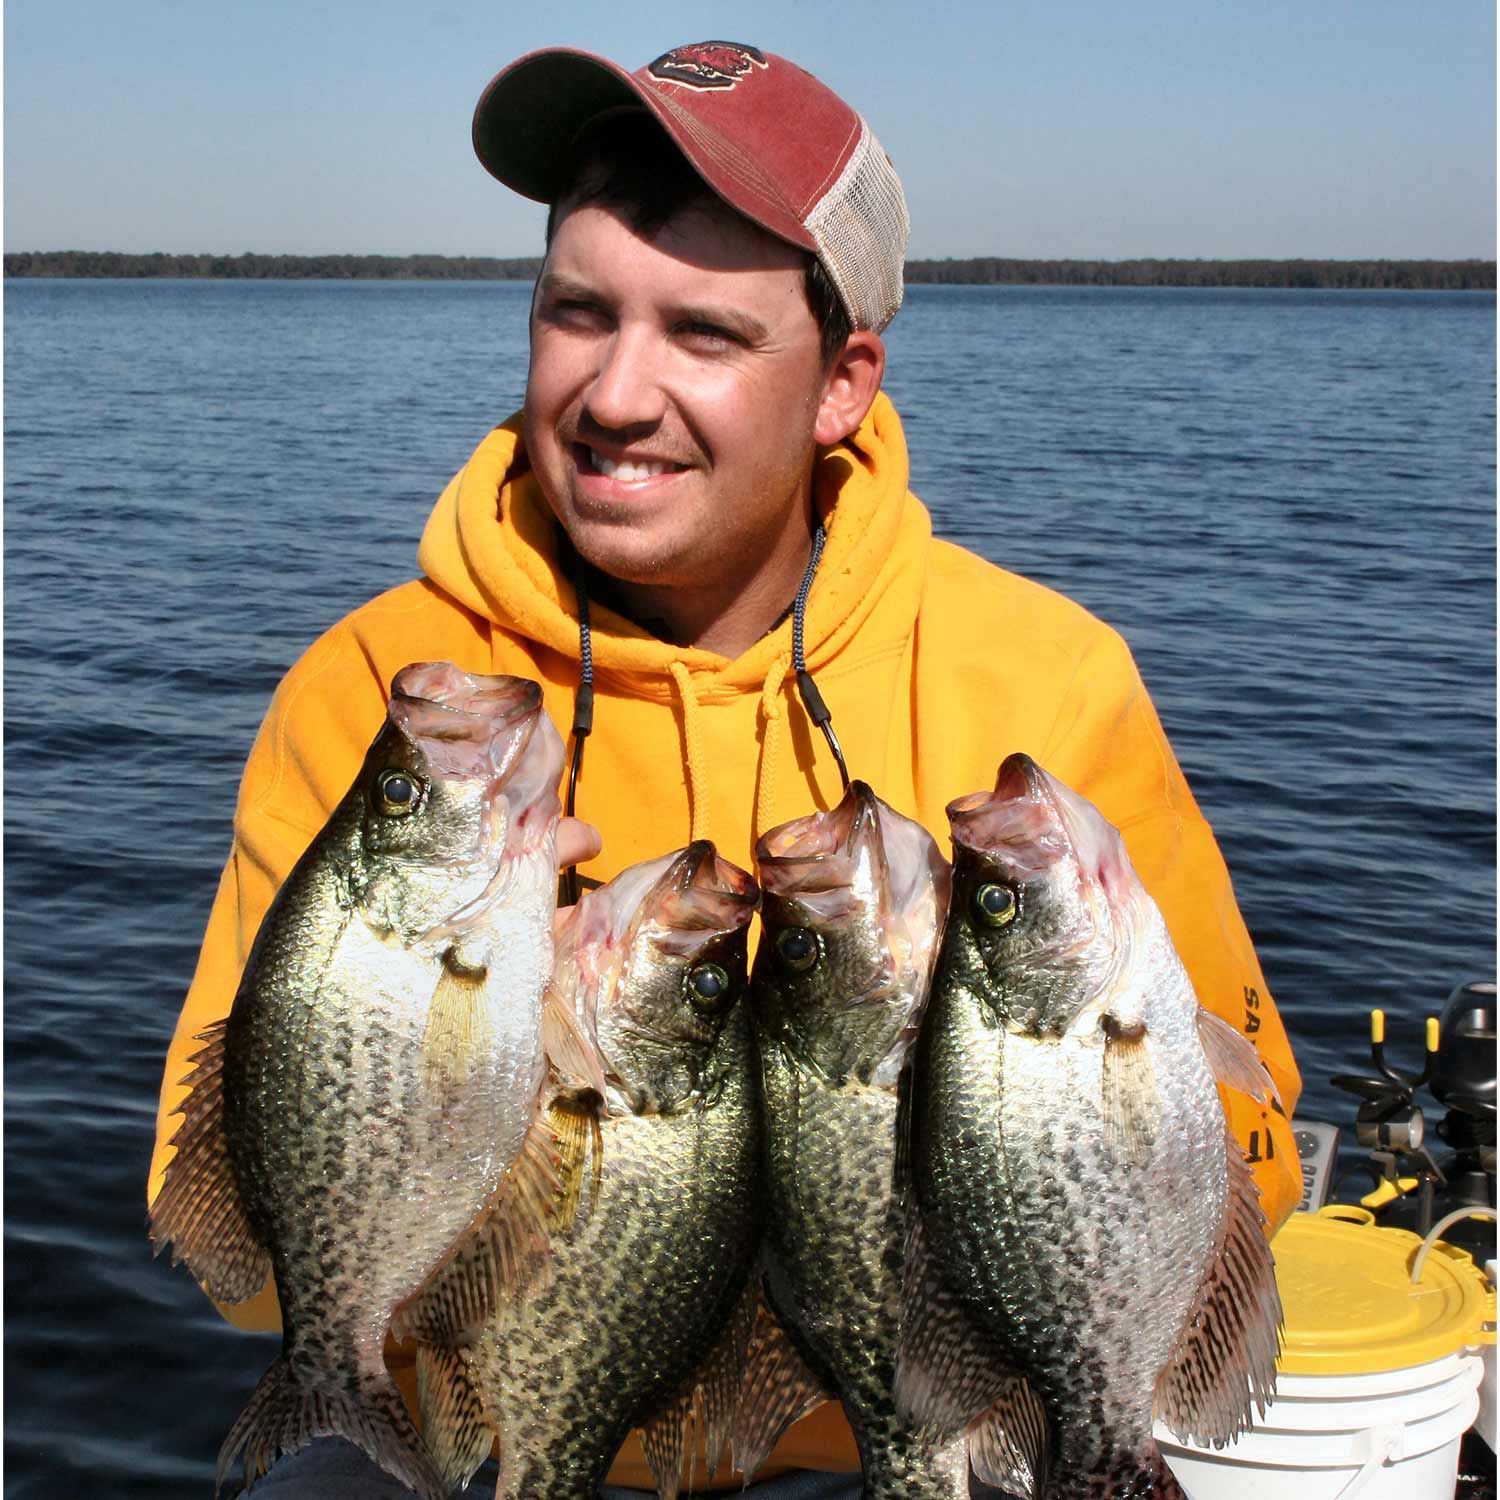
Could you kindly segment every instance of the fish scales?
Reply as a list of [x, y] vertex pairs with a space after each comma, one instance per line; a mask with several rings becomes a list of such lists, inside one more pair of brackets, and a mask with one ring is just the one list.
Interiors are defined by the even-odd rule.
[[[996, 1348], [1022, 1372], [1047, 1411], [1047, 1497], [1180, 1495], [1150, 1436], [1160, 1381], [1186, 1352], [1189, 1326], [1214, 1284], [1233, 1214], [1259, 1215], [1247, 1174], [1225, 1169], [1229, 1144], [1195, 995], [1162, 921], [1097, 812], [1019, 756], [1003, 769], [992, 806], [977, 798], [954, 803], [955, 879], [951, 913], [915, 1064], [913, 1164], [924, 1231], [947, 1288]], [[1270, 1382], [1277, 1308], [1265, 1241], [1256, 1227], [1247, 1259], [1249, 1349], [1221, 1349], [1224, 1405], [1248, 1413], [1249, 1391]], [[1214, 1413], [1224, 1436], [1235, 1424]]]
[[[546, 1282], [525, 1301], [503, 1301], [478, 1331], [426, 1323], [430, 1308], [443, 1308], [441, 1272], [417, 1311], [416, 1326], [425, 1343], [458, 1345], [486, 1424], [497, 1434], [500, 1459], [497, 1497], [591, 1500], [625, 1436], [639, 1426], [663, 1487], [671, 1493], [681, 1446], [693, 1449], [679, 1421], [701, 1386], [708, 1441], [721, 1444], [727, 1428], [726, 1371], [741, 1361], [749, 1323], [739, 1317], [763, 1216], [760, 1126], [750, 1079], [751, 1046], [745, 1005], [747, 929], [759, 895], [753, 880], [702, 842], [629, 870], [583, 898], [560, 934], [554, 989], [575, 1012], [583, 1039], [578, 1073], [593, 1080], [582, 1092], [595, 1109], [595, 1169], [574, 1222], [554, 1234]], [[475, 1458], [439, 1451], [449, 1478], [462, 1479]], [[558, 1078], [555, 1091], [561, 1100], [583, 1080]]]
[[866, 1496], [952, 1497], [967, 1494], [967, 1463], [962, 1440], [936, 1442], [897, 1412], [893, 1394], [899, 1336], [906, 1219], [904, 1197], [894, 1180], [896, 1093], [856, 1083], [838, 1089], [806, 1076], [787, 1054], [774, 1048], [761, 1062], [772, 1201], [767, 1298], [809, 1366], [841, 1398], [860, 1446]]
[[1201, 1048], [1181, 1047], [1184, 1037], [1159, 1035], [1158, 1071], [1168, 1072], [1180, 1047], [1178, 1087], [1163, 1099], [1163, 1125], [1149, 1171], [1130, 1170], [1130, 1190], [1121, 1191], [1121, 1173], [1130, 1168], [1094, 1113], [1066, 1110], [1065, 1101], [1098, 1099], [1102, 1089], [1102, 1048], [1011, 1035], [988, 1018], [977, 987], [957, 981], [950, 969], [936, 979], [924, 1048], [932, 1095], [948, 1101], [932, 1137], [930, 1189], [923, 1202], [929, 1237], [947, 1263], [966, 1267], [961, 1296], [973, 1315], [1022, 1369], [1050, 1407], [1070, 1412], [1055, 1459], [1062, 1473], [1094, 1471], [1109, 1451], [1110, 1435], [1150, 1426], [1151, 1386], [1140, 1373], [1164, 1368], [1193, 1301], [1224, 1210], [1223, 1145], [1183, 1128], [1181, 1115], [1219, 1106]]
[[727, 1023], [719, 1051], [725, 1079], [711, 1105], [700, 1102], [669, 1116], [620, 1115], [603, 1122], [603, 1176], [597, 1201], [572, 1234], [554, 1245], [550, 1284], [513, 1317], [501, 1315], [476, 1343], [468, 1358], [487, 1413], [497, 1426], [502, 1461], [497, 1497], [593, 1497], [612, 1458], [631, 1429], [645, 1423], [700, 1368], [743, 1291], [756, 1237], [757, 1135], [748, 1083], [747, 1026], [741, 1006]]
[[158, 1250], [168, 1240], [217, 1297], [244, 1301], [273, 1273], [282, 1314], [283, 1346], [220, 1451], [220, 1482], [242, 1452], [247, 1480], [321, 1433], [347, 1436], [421, 1496], [441, 1496], [442, 1482], [384, 1364], [383, 1346], [393, 1311], [438, 1264], [515, 1162], [534, 1125], [542, 1068], [540, 1005], [551, 966], [561, 741], [543, 715], [538, 685], [515, 678], [472, 676], [444, 663], [416, 663], [396, 675], [386, 721], [353, 784], [279, 890], [258, 931], [228, 1018], [205, 1033], [151, 1225]]
[[[898, 1133], [902, 1123], [899, 1075], [923, 1005], [946, 894], [946, 868], [926, 834], [882, 804], [866, 786], [857, 782], [836, 810], [772, 830], [757, 849], [758, 871], [765, 889], [764, 936], [757, 956], [753, 986], [771, 1204], [765, 1256], [766, 1299], [808, 1367], [843, 1403], [860, 1450], [866, 1497], [953, 1497], [967, 1494], [967, 1464], [961, 1435], [918, 1429], [896, 1406], [894, 1390], [901, 1329], [908, 1194], [898, 1175]], [[815, 937], [816, 960], [799, 971], [809, 939]]]
[[[316, 872], [287, 905], [290, 919], [247, 974], [247, 1003], [234, 1013], [226, 1039], [226, 1128], [251, 1223], [272, 1251], [292, 1359], [309, 1343], [331, 1349], [352, 1338], [362, 1370], [373, 1377], [383, 1370], [382, 1345], [391, 1307], [414, 1289], [467, 1225], [521, 1142], [539, 1081], [540, 1019], [534, 1006], [510, 1003], [526, 990], [499, 965], [484, 983], [496, 1025], [493, 1059], [461, 1093], [436, 1107], [423, 1078], [427, 1004], [434, 983], [433, 962], [385, 942], [338, 907], [334, 882]], [[284, 1033], [288, 997], [315, 995], [317, 1004], [301, 1005], [290, 1037]], [[322, 964], [298, 956], [316, 950]]]

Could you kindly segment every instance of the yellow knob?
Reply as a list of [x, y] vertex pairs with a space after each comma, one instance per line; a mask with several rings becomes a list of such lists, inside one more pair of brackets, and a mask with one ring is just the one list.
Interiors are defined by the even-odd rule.
[[1438, 1053], [1440, 1044], [1440, 1025], [1438, 1017], [1429, 1016], [1426, 1021], [1426, 1050], [1430, 1053]]
[[1370, 1031], [1372, 1044], [1383, 1044], [1385, 1029], [1385, 1012], [1380, 1009], [1372, 1009], [1371, 1014], [1371, 1027]]

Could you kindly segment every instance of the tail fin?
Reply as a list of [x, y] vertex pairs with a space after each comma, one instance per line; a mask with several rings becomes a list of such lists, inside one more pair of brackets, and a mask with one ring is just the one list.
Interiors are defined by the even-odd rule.
[[393, 1382], [352, 1393], [303, 1390], [297, 1383], [284, 1354], [267, 1369], [250, 1400], [225, 1439], [218, 1458], [216, 1491], [222, 1488], [237, 1457], [243, 1452], [245, 1491], [280, 1457], [294, 1453], [318, 1436], [341, 1436], [358, 1445], [381, 1467], [425, 1500], [445, 1500], [448, 1492]]

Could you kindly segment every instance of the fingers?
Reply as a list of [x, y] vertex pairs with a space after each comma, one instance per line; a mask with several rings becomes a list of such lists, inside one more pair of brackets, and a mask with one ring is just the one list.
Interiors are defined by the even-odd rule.
[[602, 837], [595, 826], [581, 819], [563, 816], [558, 823], [556, 843], [559, 868], [564, 869], [593, 859], [599, 855], [602, 849]]

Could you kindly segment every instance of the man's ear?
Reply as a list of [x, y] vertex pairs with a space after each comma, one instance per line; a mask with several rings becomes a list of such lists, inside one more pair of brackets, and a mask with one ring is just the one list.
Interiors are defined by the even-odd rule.
[[823, 447], [839, 442], [856, 430], [865, 417], [881, 386], [885, 362], [884, 344], [875, 332], [862, 330], [852, 333], [828, 371], [814, 429], [814, 440]]

